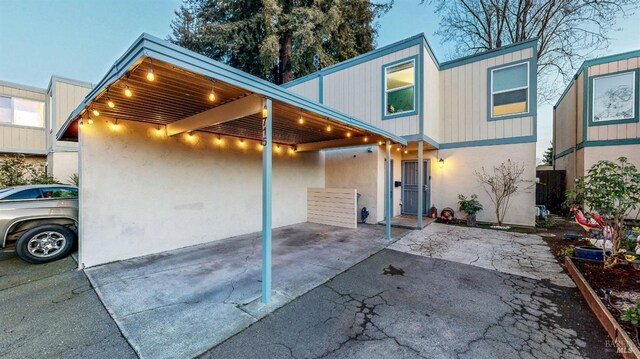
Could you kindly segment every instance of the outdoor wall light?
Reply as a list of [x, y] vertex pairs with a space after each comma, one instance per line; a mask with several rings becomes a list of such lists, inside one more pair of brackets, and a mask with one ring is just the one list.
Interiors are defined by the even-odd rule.
[[439, 168], [444, 168], [444, 162], [445, 162], [443, 158], [441, 158], [438, 160], [438, 164]]

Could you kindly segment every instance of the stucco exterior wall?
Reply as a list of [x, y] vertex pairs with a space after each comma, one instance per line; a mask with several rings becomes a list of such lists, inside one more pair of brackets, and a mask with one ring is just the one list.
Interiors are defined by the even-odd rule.
[[[534, 54], [532, 48], [525, 49], [491, 57], [459, 66], [442, 70], [439, 75], [440, 83], [440, 115], [441, 119], [440, 134], [440, 143], [452, 143], [481, 140], [526, 136], [532, 136], [535, 132], [533, 115], [497, 120], [488, 120], [488, 74], [488, 69], [497, 66], [531, 58]], [[536, 105], [532, 95], [534, 84], [530, 84], [529, 108], [533, 109]], [[533, 67], [530, 71], [537, 71]]]
[[74, 152], [50, 152], [47, 157], [48, 169], [48, 174], [52, 176], [62, 183], [71, 183], [71, 177], [79, 172], [78, 167], [78, 152], [72, 151]]
[[[470, 195], [476, 193], [485, 209], [477, 214], [477, 220], [487, 222], [495, 222], [495, 208], [474, 174], [475, 170], [480, 172], [483, 166], [490, 174], [493, 166], [497, 166], [508, 159], [525, 164], [525, 172], [523, 176], [525, 180], [524, 186], [530, 188], [523, 190], [512, 198], [510, 206], [504, 221], [509, 224], [531, 226], [535, 225], [535, 143], [523, 143], [519, 144], [475, 147], [451, 149], [425, 152], [425, 159], [431, 159], [431, 202], [440, 211], [445, 207], [450, 207], [454, 209], [457, 217], [464, 218], [463, 214], [459, 213], [458, 194]], [[438, 156], [445, 160], [444, 168], [440, 168], [437, 164]]]
[[[222, 143], [218, 143], [216, 136], [199, 133], [169, 138], [157, 131], [155, 127], [133, 122], [121, 122], [115, 131], [101, 119], [90, 126], [85, 124], [80, 135], [80, 163], [81, 173], [79, 262], [86, 267], [221, 239], [261, 230], [261, 185], [262, 181], [261, 152], [256, 142], [224, 137]], [[307, 187], [324, 187], [324, 154], [320, 152], [296, 153], [274, 149], [273, 170], [273, 226], [278, 227], [307, 221]]]

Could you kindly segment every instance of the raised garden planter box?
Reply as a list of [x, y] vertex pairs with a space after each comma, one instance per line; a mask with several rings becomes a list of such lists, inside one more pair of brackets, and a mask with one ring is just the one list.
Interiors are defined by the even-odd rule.
[[590, 308], [597, 318], [617, 348], [617, 352], [624, 358], [636, 358], [640, 359], [640, 351], [626, 332], [612, 315], [576, 267], [570, 257], [565, 257], [565, 265], [571, 277], [587, 302]]

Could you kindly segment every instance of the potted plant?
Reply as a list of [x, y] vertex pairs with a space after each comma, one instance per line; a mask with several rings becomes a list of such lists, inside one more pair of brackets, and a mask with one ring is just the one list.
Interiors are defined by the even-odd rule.
[[468, 226], [477, 226], [476, 219], [476, 213], [482, 210], [483, 208], [482, 204], [478, 200], [477, 194], [473, 194], [468, 198], [461, 194], [458, 195], [459, 201], [460, 211], [467, 213], [466, 221]]

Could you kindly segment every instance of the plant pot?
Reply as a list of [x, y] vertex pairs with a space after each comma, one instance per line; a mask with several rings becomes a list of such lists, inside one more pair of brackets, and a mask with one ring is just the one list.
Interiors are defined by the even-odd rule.
[[[599, 248], [592, 248], [583, 246], [579, 246], [575, 248], [574, 257], [578, 258], [587, 259], [598, 261], [603, 261], [604, 259], [603, 250]], [[607, 255], [610, 255], [612, 253], [609, 251], [607, 251]]]
[[474, 214], [470, 215], [467, 215], [466, 220], [466, 222], [467, 226], [471, 227], [475, 227], [477, 226], [476, 215]]

